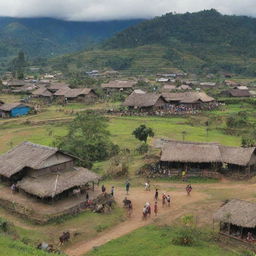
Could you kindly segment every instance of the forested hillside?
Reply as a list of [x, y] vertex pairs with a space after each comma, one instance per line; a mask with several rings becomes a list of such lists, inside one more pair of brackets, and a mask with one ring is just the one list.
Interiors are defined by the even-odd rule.
[[0, 58], [16, 55], [19, 50], [23, 50], [28, 56], [32, 57], [36, 56], [43, 57], [55, 56], [60, 54], [73, 52], [84, 49], [99, 42], [128, 27], [139, 22], [140, 20], [107, 21], [105, 22], [76, 22], [66, 21], [49, 18], [16, 18], [0, 17]]
[[145, 21], [130, 27], [118, 33], [103, 43], [101, 51], [92, 51], [77, 54], [65, 59], [66, 62], [74, 63], [86, 61], [86, 65], [95, 68], [110, 67], [116, 69], [125, 70], [132, 73], [149, 72], [167, 70], [170, 68], [177, 68], [188, 72], [203, 73], [207, 73], [228, 72], [247, 75], [256, 75], [256, 19], [243, 16], [233, 16], [223, 15], [212, 9], [203, 11], [196, 13], [174, 14], [170, 13], [160, 17]]

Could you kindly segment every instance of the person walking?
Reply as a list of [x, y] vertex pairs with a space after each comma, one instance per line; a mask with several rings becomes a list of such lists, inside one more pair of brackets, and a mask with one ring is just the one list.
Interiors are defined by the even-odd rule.
[[113, 198], [114, 196], [114, 186], [112, 186], [111, 189], [111, 194]]
[[125, 186], [126, 188], [126, 194], [128, 195], [130, 187], [130, 184], [128, 180], [127, 181]]
[[170, 207], [171, 199], [170, 195], [167, 195], [167, 199], [166, 197], [168, 207]]
[[154, 208], [154, 213], [156, 217], [158, 213], [158, 208], [157, 201], [155, 201]]
[[192, 190], [192, 188], [191, 184], [188, 184], [186, 188], [187, 194], [189, 197]]
[[131, 201], [128, 205], [127, 211], [128, 213], [128, 217], [130, 218], [132, 214], [133, 208]]
[[158, 200], [159, 193], [157, 188], [155, 191], [155, 197], [154, 195], [155, 201], [159, 201]]
[[162, 207], [165, 207], [166, 201], [166, 197], [165, 193], [163, 193], [162, 198]]
[[101, 188], [103, 194], [104, 193], [106, 192], [106, 186], [105, 188], [104, 183]]

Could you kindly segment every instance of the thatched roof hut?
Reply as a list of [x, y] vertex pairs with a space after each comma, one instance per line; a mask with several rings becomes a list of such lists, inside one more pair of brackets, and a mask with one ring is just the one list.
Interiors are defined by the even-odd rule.
[[231, 89], [229, 90], [225, 93], [232, 97], [250, 97], [251, 95], [249, 91], [250, 90], [243, 90], [235, 89]]
[[53, 95], [47, 88], [43, 87], [39, 88], [31, 93], [33, 94], [31, 95], [42, 97], [52, 97]]
[[46, 168], [52, 165], [56, 165], [72, 161], [74, 160], [74, 157], [68, 155], [60, 151], [56, 148], [49, 147], [36, 144], [29, 142], [23, 142], [8, 152], [0, 156], [0, 175], [4, 176], [8, 178], [26, 168], [30, 168], [36, 170]]
[[237, 199], [233, 199], [224, 205], [215, 213], [213, 217], [215, 221], [219, 221], [224, 223], [228, 223], [241, 227], [251, 228], [255, 228], [256, 226], [256, 203], [254, 203], [242, 200]]
[[162, 93], [162, 95], [168, 103], [169, 102], [176, 102], [181, 104], [192, 103], [201, 103], [199, 102], [205, 103], [209, 103], [215, 101], [215, 99], [207, 95], [206, 93], [202, 92], [183, 92], [181, 93]]
[[126, 98], [123, 104], [123, 106], [131, 107], [136, 108], [146, 108], [155, 106], [160, 100], [163, 104], [164, 103], [166, 102], [163, 97], [159, 94], [154, 93], [150, 93], [142, 94], [132, 93]]
[[52, 198], [61, 193], [72, 188], [82, 186], [90, 182], [97, 182], [100, 178], [98, 175], [92, 172], [87, 169], [80, 167], [75, 167], [71, 170], [65, 171], [57, 173], [52, 173], [34, 178], [35, 177], [26, 177], [19, 181], [17, 185], [18, 187], [27, 193], [34, 195], [40, 198], [45, 198], [52, 197]]
[[218, 144], [212, 143], [199, 143], [191, 142], [171, 141], [167, 142], [169, 143], [164, 144], [161, 154], [161, 161], [164, 162], [170, 162], [193, 163], [220, 163], [223, 161], [222, 160]]
[[54, 93], [55, 92], [60, 89], [69, 88], [69, 85], [65, 83], [52, 83], [52, 84], [48, 86], [48, 88], [50, 91]]
[[65, 89], [61, 89], [57, 91], [54, 95], [57, 96], [63, 96], [67, 98], [76, 98], [80, 96], [85, 96], [90, 94], [91, 93], [96, 95], [95, 91], [91, 88], [78, 88], [74, 89], [68, 88], [63, 88]]
[[256, 157], [255, 152], [256, 154], [256, 148], [254, 147], [245, 148], [243, 147], [233, 147], [223, 146], [219, 146], [223, 162], [229, 164], [243, 166], [248, 166], [255, 165], [256, 163]]
[[116, 81], [111, 81], [108, 83], [103, 84], [100, 86], [104, 89], [132, 89], [137, 82], [132, 80], [126, 80], [128, 81], [122, 80], [114, 80]]

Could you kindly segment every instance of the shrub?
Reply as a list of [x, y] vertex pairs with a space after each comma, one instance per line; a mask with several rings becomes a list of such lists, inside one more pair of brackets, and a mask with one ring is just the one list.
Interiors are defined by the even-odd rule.
[[149, 147], [148, 144], [144, 143], [141, 145], [137, 148], [136, 147], [136, 151], [140, 154], [144, 154], [148, 152], [149, 151]]
[[176, 245], [185, 246], [191, 246], [195, 245], [198, 241], [197, 241], [199, 237], [199, 231], [193, 228], [189, 227], [184, 227], [178, 230], [176, 235], [175, 238], [172, 239], [172, 243]]

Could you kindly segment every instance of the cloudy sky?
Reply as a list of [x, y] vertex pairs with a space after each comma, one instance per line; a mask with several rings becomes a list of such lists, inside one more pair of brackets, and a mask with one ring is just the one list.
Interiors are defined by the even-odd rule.
[[68, 20], [84, 21], [99, 20], [124, 19], [129, 18], [148, 18], [171, 12], [176, 12], [180, 13], [197, 11], [205, 9], [215, 8], [222, 13], [227, 14], [231, 14], [256, 16], [256, 0], [0, 0], [0, 16], [25, 17], [53, 17]]

